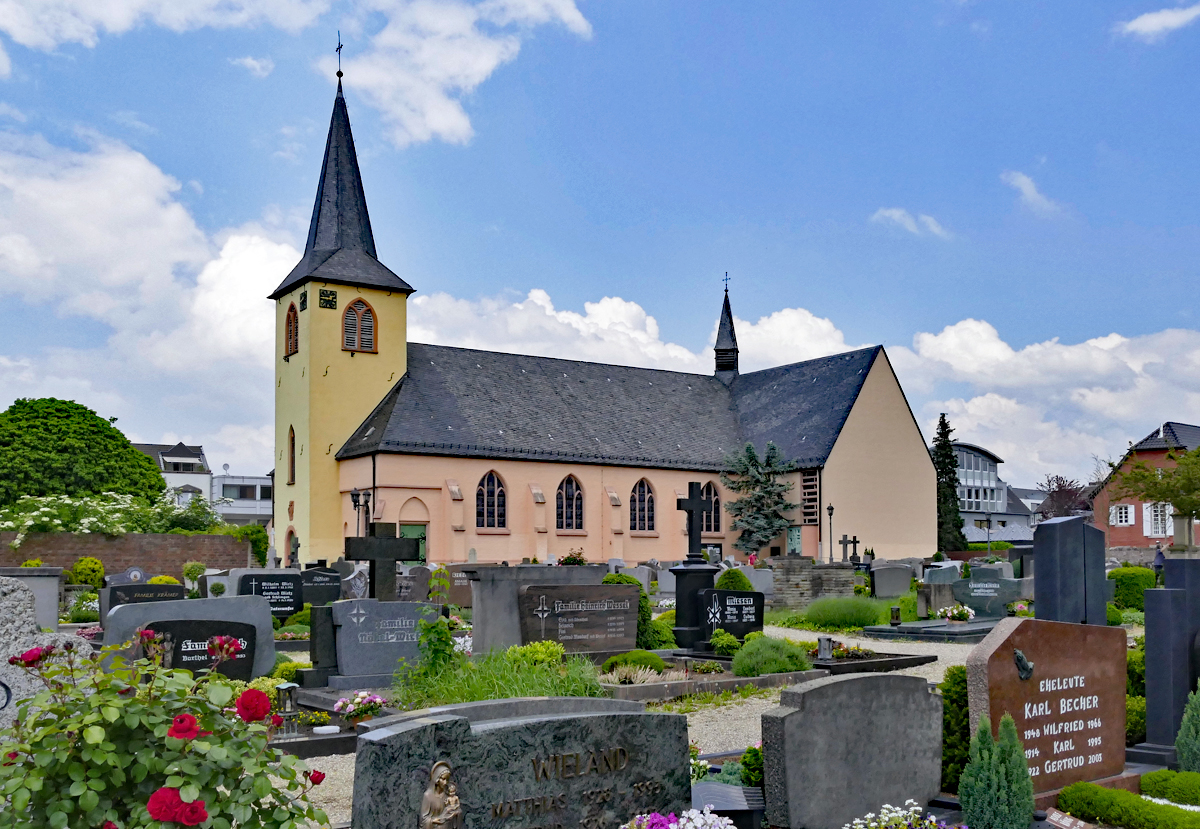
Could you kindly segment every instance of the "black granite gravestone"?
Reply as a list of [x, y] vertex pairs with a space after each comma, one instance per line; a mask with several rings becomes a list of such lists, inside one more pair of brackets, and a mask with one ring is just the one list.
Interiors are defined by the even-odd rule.
[[719, 567], [706, 563], [701, 550], [702, 512], [713, 509], [711, 500], [703, 498], [701, 483], [692, 481], [688, 485], [688, 499], [677, 499], [677, 509], [687, 513], [688, 551], [685, 562], [669, 570], [676, 577], [677, 617], [673, 633], [679, 647], [689, 649], [705, 638], [697, 595], [699, 591], [712, 588]]
[[427, 567], [419, 565], [405, 568], [405, 573], [397, 575], [397, 601], [429, 601], [431, 570]]
[[636, 585], [528, 585], [518, 589], [518, 605], [522, 643], [548, 640], [560, 642], [567, 652], [626, 651], [636, 648], [638, 602], [640, 591]]
[[953, 595], [956, 601], [975, 610], [978, 618], [1001, 618], [1007, 616], [1007, 605], [1021, 598], [1021, 586], [1018, 580], [995, 577], [993, 573], [987, 572], [977, 574], [973, 571], [970, 579], [958, 580], [952, 584]]
[[302, 601], [315, 607], [339, 600], [341, 596], [342, 586], [342, 578], [339, 572], [331, 568], [308, 568], [301, 573], [302, 583]]
[[141, 567], [134, 566], [121, 573], [108, 575], [104, 576], [103, 584], [107, 587], [144, 583], [148, 580], [149, 576]]
[[697, 595], [698, 604], [702, 611], [702, 625], [706, 639], [710, 639], [714, 630], [718, 628], [741, 639], [749, 633], [763, 630], [763, 621], [765, 598], [764, 593], [753, 591], [737, 591], [708, 589], [699, 591]]
[[241, 576], [238, 585], [238, 595], [260, 595], [268, 599], [273, 615], [284, 618], [302, 610], [302, 592], [303, 586], [301, 573], [294, 571], [280, 571], [276, 573], [260, 572]]
[[100, 624], [103, 625], [109, 611], [114, 607], [124, 604], [161, 601], [180, 600], [185, 598], [185, 588], [181, 585], [137, 583], [131, 583], [101, 588], [99, 595]]
[[370, 569], [369, 574], [369, 597], [384, 601], [397, 601], [396, 567], [398, 562], [420, 561], [420, 539], [387, 537], [345, 538], [345, 559], [352, 561], [368, 561]]
[[214, 659], [208, 652], [208, 641], [215, 636], [234, 636], [241, 645], [241, 650], [234, 659], [223, 662], [216, 670], [233, 679], [249, 681], [253, 678], [253, 670], [256, 639], [256, 627], [251, 624], [220, 620], [164, 620], [153, 623], [153, 631], [163, 638], [168, 654], [165, 667], [184, 668], [194, 672], [212, 667]]
[[1106, 625], [1106, 604], [1112, 596], [1105, 574], [1105, 534], [1096, 527], [1087, 524], [1083, 516], [1049, 519], [1040, 523], [1034, 533], [1033, 558], [1035, 563], [1034, 602], [1035, 617], [1042, 620], [1101, 625]]

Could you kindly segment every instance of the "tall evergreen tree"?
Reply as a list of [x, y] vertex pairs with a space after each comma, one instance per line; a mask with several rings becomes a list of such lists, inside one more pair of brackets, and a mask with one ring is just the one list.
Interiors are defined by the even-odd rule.
[[967, 541], [962, 531], [964, 521], [959, 513], [957, 457], [951, 442], [952, 429], [949, 424], [945, 413], [941, 412], [931, 453], [937, 476], [937, 510], [938, 550], [944, 552], [967, 550]]
[[722, 484], [742, 497], [726, 504], [725, 508], [733, 518], [732, 527], [742, 532], [733, 546], [747, 553], [756, 553], [786, 530], [792, 523], [782, 513], [797, 508], [797, 504], [786, 502], [785, 495], [794, 487], [792, 483], [782, 480], [782, 476], [797, 469], [793, 462], [785, 460], [779, 448], [770, 441], [761, 460], [752, 443], [747, 442], [741, 453], [726, 458], [727, 471], [720, 475]]

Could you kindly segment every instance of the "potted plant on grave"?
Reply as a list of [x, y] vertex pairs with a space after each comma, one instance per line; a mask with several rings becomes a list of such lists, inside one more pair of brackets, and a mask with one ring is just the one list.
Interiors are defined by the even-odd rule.
[[955, 605], [938, 610], [937, 616], [946, 620], [947, 624], [965, 624], [975, 617], [975, 611], [971, 608], [962, 604], [955, 604]]
[[387, 701], [382, 697], [367, 691], [359, 691], [351, 698], [341, 698], [335, 703], [334, 711], [342, 715], [350, 724], [352, 728], [356, 728], [358, 723], [370, 720], [375, 716], [381, 713]]

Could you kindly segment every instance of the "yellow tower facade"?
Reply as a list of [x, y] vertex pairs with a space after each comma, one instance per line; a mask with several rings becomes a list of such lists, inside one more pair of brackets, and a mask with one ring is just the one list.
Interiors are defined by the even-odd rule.
[[298, 563], [341, 556], [347, 529], [343, 524], [337, 452], [406, 371], [406, 301], [413, 288], [378, 261], [340, 79], [304, 257], [270, 297], [276, 303], [274, 527], [277, 555], [286, 563], [298, 547]]

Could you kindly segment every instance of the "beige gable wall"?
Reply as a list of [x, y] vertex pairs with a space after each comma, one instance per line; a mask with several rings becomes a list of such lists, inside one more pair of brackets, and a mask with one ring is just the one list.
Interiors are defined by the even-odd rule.
[[830, 532], [825, 506], [833, 504], [834, 560], [841, 560], [841, 547], [836, 542], [843, 534], [860, 539], [859, 552], [871, 547], [879, 558], [927, 557], [936, 552], [936, 475], [928, 450], [885, 352], [881, 351], [870, 371], [857, 400], [831, 452], [822, 475], [822, 541]]

